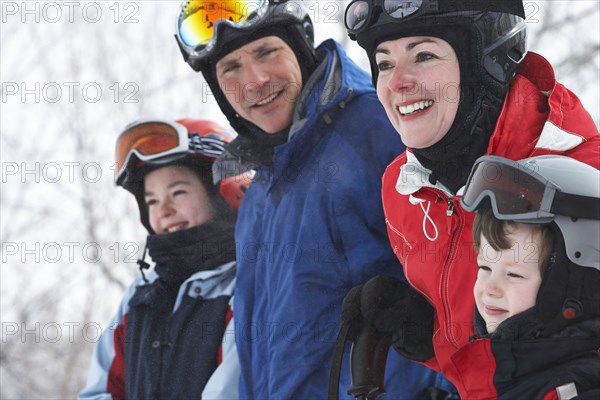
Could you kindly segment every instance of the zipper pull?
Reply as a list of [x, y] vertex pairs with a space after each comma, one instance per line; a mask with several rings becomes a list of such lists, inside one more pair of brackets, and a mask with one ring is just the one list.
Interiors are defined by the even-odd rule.
[[454, 208], [454, 204], [452, 200], [452, 198], [448, 198], [447, 202], [448, 206], [447, 212], [446, 213], [448, 217], [451, 217], [453, 214]]

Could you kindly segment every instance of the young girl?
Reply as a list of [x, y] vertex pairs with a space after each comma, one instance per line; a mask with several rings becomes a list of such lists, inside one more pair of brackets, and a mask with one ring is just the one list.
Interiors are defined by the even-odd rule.
[[116, 153], [118, 173], [116, 182], [134, 195], [138, 204], [142, 224], [149, 232], [146, 247], [156, 267], [144, 274], [149, 265], [140, 259], [141, 277], [134, 281], [124, 295], [116, 315], [97, 343], [86, 387], [80, 394], [81, 399], [98, 398], [128, 399], [236, 398], [239, 369], [234, 341], [231, 304], [235, 278], [235, 246], [234, 237], [235, 211], [243, 195], [245, 181], [239, 178], [222, 181], [219, 187], [213, 185], [212, 163], [234, 135], [210, 121], [185, 119], [179, 121], [141, 120], [128, 125], [117, 140]]

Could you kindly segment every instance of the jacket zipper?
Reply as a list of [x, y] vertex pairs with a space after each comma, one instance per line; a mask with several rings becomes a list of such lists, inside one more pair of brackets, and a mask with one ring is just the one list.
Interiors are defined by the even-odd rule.
[[[460, 224], [461, 212], [455, 212], [453, 197], [449, 197], [440, 189], [430, 187], [420, 189], [423, 191], [431, 191], [438, 201], [445, 201], [448, 207], [446, 211], [447, 219], [447, 230], [449, 237], [449, 248], [448, 255], [442, 270], [442, 274], [440, 282], [441, 290], [441, 299], [444, 309], [444, 315], [446, 316], [445, 333], [446, 340], [458, 348], [458, 343], [452, 334], [453, 319], [450, 310], [448, 298], [448, 287], [449, 267], [451, 264], [457, 247], [456, 233], [458, 229], [452, 232], [452, 219], [455, 214], [458, 216]], [[418, 290], [420, 293], [433, 302], [432, 296], [427, 295]], [[412, 283], [408, 275], [408, 269], [404, 275], [412, 286]]]
[[[447, 257], [442, 270], [442, 274], [440, 282], [441, 288], [441, 298], [446, 318], [445, 335], [447, 340], [457, 347], [458, 343], [452, 332], [453, 324], [453, 318], [449, 305], [449, 294], [448, 281], [450, 273], [449, 269], [454, 260], [457, 247], [456, 233], [457, 229], [453, 232], [452, 230], [453, 222], [453, 218], [455, 214], [455, 206], [452, 197], [447, 197], [445, 193], [438, 189], [432, 189], [435, 193], [439, 200], [446, 202], [448, 207], [446, 211], [447, 218], [446, 222], [447, 226], [447, 230], [449, 237], [449, 247]], [[460, 217], [460, 213], [456, 213], [459, 219]], [[463, 327], [457, 327], [461, 329]]]
[[453, 215], [454, 209], [454, 204], [451, 198], [447, 198], [448, 208], [446, 213], [448, 217], [451, 217]]

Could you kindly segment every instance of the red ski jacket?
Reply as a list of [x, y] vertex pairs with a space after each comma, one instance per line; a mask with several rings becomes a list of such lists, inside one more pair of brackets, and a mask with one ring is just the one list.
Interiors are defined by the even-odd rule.
[[[473, 334], [473, 318], [474, 308], [473, 287], [478, 273], [471, 231], [474, 214], [466, 212], [459, 206], [461, 190], [455, 195], [429, 182], [429, 170], [423, 167], [409, 149], [388, 165], [383, 178], [382, 196], [390, 243], [403, 266], [405, 275], [411, 284], [430, 301], [436, 311], [434, 334], [435, 357], [424, 364], [443, 372], [446, 377], [456, 385], [462, 398], [485, 399], [497, 397], [493, 382], [495, 365], [475, 371], [461, 367], [471, 361], [467, 353], [458, 351], [466, 345]], [[530, 52], [521, 65], [508, 93], [495, 129], [490, 139], [486, 154], [500, 156], [515, 160], [546, 154], [559, 154], [572, 157], [600, 169], [600, 136], [594, 121], [575, 95], [556, 81], [551, 65], [541, 56]], [[495, 363], [491, 352], [476, 352], [480, 357], [486, 354], [484, 362]]]

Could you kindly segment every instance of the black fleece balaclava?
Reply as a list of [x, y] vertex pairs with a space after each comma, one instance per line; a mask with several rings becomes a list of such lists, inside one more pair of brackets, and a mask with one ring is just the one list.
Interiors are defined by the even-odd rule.
[[[422, 26], [417, 33], [414, 28], [406, 27], [411, 30], [411, 36], [428, 36], [437, 37], [448, 42], [455, 52], [458, 59], [460, 71], [460, 101], [454, 121], [446, 135], [437, 143], [427, 148], [419, 149], [411, 149], [421, 164], [432, 172], [430, 179], [434, 185], [438, 180], [455, 193], [465, 183], [474, 162], [477, 158], [484, 154], [492, 132], [502, 107], [503, 100], [508, 87], [492, 79], [486, 72], [481, 64], [482, 54], [481, 42], [478, 31], [469, 25], [465, 19], [457, 18], [454, 23], [441, 25]], [[374, 49], [369, 59], [375, 60]], [[373, 78], [377, 79], [377, 72]]]
[[465, 184], [472, 166], [477, 158], [484, 154], [502, 107], [507, 85], [500, 84], [488, 75], [479, 61], [483, 50], [480, 46], [481, 41], [474, 35], [472, 28], [470, 33], [462, 26], [454, 29], [444, 29], [437, 34], [430, 34], [448, 42], [454, 50], [458, 59], [460, 71], [460, 101], [454, 121], [446, 135], [438, 142], [427, 148], [411, 150], [423, 166], [432, 171], [430, 178], [432, 185], [438, 180], [454, 193]]
[[[511, 25], [513, 16], [505, 13], [471, 11], [442, 16], [432, 15], [405, 21], [401, 23], [377, 23], [366, 31], [356, 35], [358, 44], [366, 50], [370, 60], [374, 83], [376, 86], [378, 71], [374, 52], [380, 43], [405, 37], [420, 36], [430, 36], [442, 39], [449, 43], [455, 52], [458, 59], [460, 71], [460, 103], [452, 126], [442, 140], [428, 148], [420, 149], [411, 149], [421, 164], [432, 172], [429, 179], [433, 183], [440, 182], [454, 193], [464, 185], [474, 162], [478, 157], [484, 154], [500, 113], [512, 76], [505, 82], [500, 82], [492, 77], [484, 67], [484, 44], [490, 39], [484, 35], [498, 34], [496, 23], [502, 28]], [[506, 10], [519, 16], [523, 13], [515, 7], [521, 2], [510, 2], [515, 10], [510, 7]], [[487, 25], [491, 31], [484, 33], [481, 27]], [[500, 11], [503, 4], [497, 4]]]

